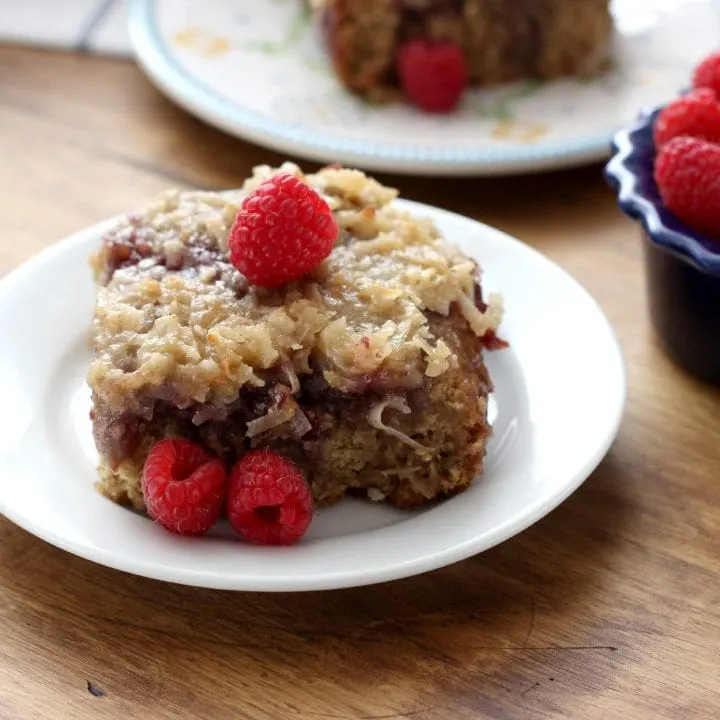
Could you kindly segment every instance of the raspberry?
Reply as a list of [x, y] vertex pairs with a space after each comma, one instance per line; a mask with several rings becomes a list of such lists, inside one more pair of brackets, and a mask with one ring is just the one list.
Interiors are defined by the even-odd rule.
[[696, 67], [693, 77], [693, 86], [696, 88], [704, 88], [712, 90], [716, 95], [720, 97], [720, 53], [712, 53]]
[[468, 83], [466, 61], [462, 49], [453, 42], [437, 42], [421, 39], [415, 39], [407, 42], [401, 46], [397, 59], [397, 68], [402, 89], [410, 99], [421, 109], [430, 113], [449, 113], [456, 108]]
[[671, 139], [681, 136], [689, 136], [715, 142], [720, 142], [720, 105], [712, 91], [705, 89], [695, 90], [673, 102], [661, 111], [655, 123], [654, 136], [656, 147], [659, 149]]
[[278, 287], [301, 277], [316, 266], [330, 254], [338, 235], [338, 226], [328, 205], [315, 190], [298, 178], [287, 173], [280, 173], [264, 182], [244, 200], [231, 230], [228, 242], [232, 264], [253, 284], [265, 287]]
[[299, 469], [291, 462], [268, 449], [250, 451], [234, 467], [230, 475], [227, 502], [227, 516], [235, 531], [247, 541], [258, 544], [275, 545], [291, 545], [304, 535], [312, 520], [313, 506], [310, 489]]
[[156, 522], [172, 532], [181, 535], [201, 535], [208, 531], [219, 517], [223, 506], [226, 471], [222, 462], [194, 443], [180, 439], [168, 439], [157, 443], [150, 451], [144, 467], [142, 482], [143, 493], [148, 513]]
[[716, 237], [720, 236], [720, 146], [699, 139], [683, 137], [673, 139], [664, 146], [657, 156], [655, 166], [655, 177], [664, 205], [694, 230]]

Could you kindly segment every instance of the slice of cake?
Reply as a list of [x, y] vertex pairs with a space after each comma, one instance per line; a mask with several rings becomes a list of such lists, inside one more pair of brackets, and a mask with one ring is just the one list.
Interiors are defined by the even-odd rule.
[[[613, 25], [609, 9], [610, 0], [309, 0], [337, 73], [351, 91], [380, 100], [408, 83], [407, 73], [400, 59], [405, 48], [416, 40], [440, 47], [451, 45], [462, 57], [462, 76], [472, 87], [525, 79], [545, 79], [571, 75], [585, 75], [598, 71], [606, 60]], [[414, 52], [409, 73], [420, 73], [426, 86], [433, 84], [432, 72], [438, 73], [436, 85], [445, 86], [458, 81], [457, 61], [440, 56], [437, 61]]]
[[[487, 399], [492, 386], [482, 358], [483, 346], [495, 344], [501, 310], [498, 297], [482, 299], [479, 267], [442, 238], [431, 222], [410, 216], [394, 206], [395, 192], [354, 170], [328, 168], [307, 176], [289, 163], [278, 170], [260, 167], [241, 190], [226, 192], [170, 192], [119, 224], [104, 237], [93, 264], [99, 287], [93, 327], [94, 357], [88, 379], [92, 390], [94, 435], [101, 458], [101, 489], [111, 499], [143, 509], [142, 471], [151, 447], [164, 438], [180, 438], [195, 443], [230, 467], [251, 449], [268, 447], [292, 461], [303, 471], [318, 505], [357, 494], [409, 509], [464, 490], [481, 470], [488, 436]], [[326, 258], [301, 278], [273, 289], [252, 284], [234, 267], [227, 241], [245, 198], [280, 172], [302, 179], [325, 203], [334, 228]]]

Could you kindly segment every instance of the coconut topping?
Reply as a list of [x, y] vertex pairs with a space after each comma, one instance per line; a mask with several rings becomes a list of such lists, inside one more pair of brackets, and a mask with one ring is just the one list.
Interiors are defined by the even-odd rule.
[[[94, 324], [94, 358], [88, 379], [96, 398], [122, 412], [141, 396], [169, 399], [179, 408], [205, 402], [220, 406], [234, 401], [243, 387], [264, 387], [270, 373], [280, 373], [294, 395], [301, 387], [297, 377], [320, 369], [327, 383], [335, 390], [350, 392], [365, 378], [379, 376], [419, 384], [424, 376], [436, 377], [458, 362], [446, 344], [430, 331], [426, 317], [431, 313], [448, 314], [452, 306], [458, 308], [478, 337], [497, 328], [503, 312], [499, 297], [491, 297], [487, 306], [475, 304], [478, 266], [440, 236], [432, 222], [410, 217], [392, 204], [397, 193], [355, 170], [327, 168], [313, 175], [304, 175], [296, 165], [286, 164], [279, 170], [293, 173], [314, 187], [331, 206], [341, 231], [331, 255], [317, 269], [299, 281], [273, 291], [252, 287], [227, 260], [227, 236], [245, 195], [277, 170], [260, 166], [241, 190], [225, 192], [167, 192], [139, 213], [122, 220], [106, 237], [92, 262], [100, 287]], [[253, 435], [292, 415], [290, 405], [279, 408], [248, 431]], [[394, 399], [373, 410], [373, 421], [394, 432], [382, 423], [382, 412], [387, 406], [406, 412]]]

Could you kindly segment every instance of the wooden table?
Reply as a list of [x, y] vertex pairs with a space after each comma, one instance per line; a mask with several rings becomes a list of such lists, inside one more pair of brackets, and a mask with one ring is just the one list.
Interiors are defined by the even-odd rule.
[[[547, 177], [478, 181], [383, 178], [411, 197], [475, 217], [516, 235], [565, 267], [598, 299], [618, 331], [629, 365], [629, 404], [619, 438], [603, 465], [568, 502], [524, 534], [485, 554], [425, 576], [369, 588], [297, 595], [234, 594], [166, 585], [102, 568], [64, 553], [0, 519], [0, 717], [4, 720], [64, 720], [68, 718], [228, 719], [451, 720], [547, 718], [643, 720], [720, 717], [720, 463], [720, 394], [685, 377], [663, 356], [648, 327], [637, 229], [620, 215], [597, 167]], [[237, 185], [255, 163], [278, 163], [280, 157], [207, 128], [163, 99], [131, 63], [9, 48], [0, 48], [0, 273], [65, 235], [142, 202], [166, 186], [228, 187]]]

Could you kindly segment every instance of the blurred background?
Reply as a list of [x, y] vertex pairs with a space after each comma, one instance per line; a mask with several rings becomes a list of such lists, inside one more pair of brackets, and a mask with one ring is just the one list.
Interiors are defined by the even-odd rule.
[[78, 51], [98, 52], [129, 57], [131, 50], [125, 26], [123, 0], [3, 0], [0, 12], [0, 42], [34, 44], [58, 48], [66, 48]]

